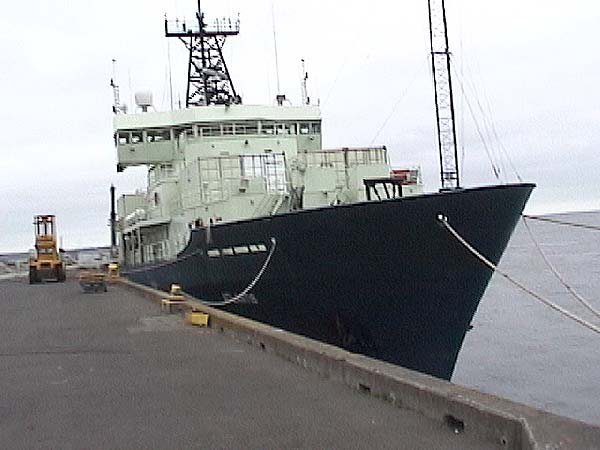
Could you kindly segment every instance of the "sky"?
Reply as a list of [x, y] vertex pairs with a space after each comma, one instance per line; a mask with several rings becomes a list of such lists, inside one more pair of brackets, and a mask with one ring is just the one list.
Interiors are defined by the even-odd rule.
[[[164, 38], [163, 18], [194, 17], [195, 0], [110, 0], [79, 2], [63, 0], [31, 0], [3, 5], [1, 50], [0, 95], [4, 106], [0, 112], [0, 252], [27, 251], [33, 245], [32, 215], [56, 213], [63, 247], [68, 249], [109, 243], [109, 188], [112, 182], [120, 195], [145, 186], [145, 170], [133, 167], [118, 175], [112, 133], [112, 59], [116, 59], [116, 79], [121, 87], [121, 100], [131, 104], [134, 91], [152, 89], [156, 110], [169, 110], [169, 53], [175, 106], [185, 93], [187, 62], [183, 43]], [[595, 29], [600, 20], [600, 5], [590, 0], [481, 2], [476, 0], [446, 0], [452, 59], [462, 182], [467, 186], [522, 180], [538, 184], [526, 210], [529, 214], [600, 209], [600, 130], [599, 55]], [[370, 1], [202, 0], [207, 19], [240, 15], [242, 33], [226, 42], [225, 53], [233, 79], [246, 104], [272, 103], [277, 92], [273, 28], [278, 48], [280, 90], [295, 104], [300, 104], [300, 59], [306, 59], [309, 95], [322, 109], [324, 147], [387, 145], [393, 166], [421, 166], [426, 192], [440, 188], [426, 0]], [[500, 168], [500, 180], [494, 175], [490, 161]]]

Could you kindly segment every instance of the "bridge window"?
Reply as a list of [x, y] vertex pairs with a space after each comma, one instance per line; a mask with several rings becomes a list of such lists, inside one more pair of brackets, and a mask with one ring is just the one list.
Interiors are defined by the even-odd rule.
[[295, 135], [296, 133], [296, 124], [294, 123], [286, 123], [285, 125], [284, 123], [285, 134]]
[[198, 127], [198, 132], [202, 137], [221, 136], [221, 128], [220, 124], [203, 124]]
[[275, 134], [275, 123], [263, 122], [261, 124], [261, 134], [271, 135]]
[[174, 139], [178, 139], [180, 138], [182, 134], [184, 134], [189, 137], [194, 137], [194, 130], [192, 126], [190, 125], [191, 126], [173, 128], [173, 133]]
[[118, 141], [119, 145], [125, 145], [130, 143], [130, 133], [128, 132], [119, 132], [118, 135]]
[[235, 132], [236, 135], [258, 135], [258, 122], [254, 122], [248, 121], [249, 122], [238, 123], [234, 124]]
[[320, 134], [321, 130], [321, 123], [319, 122], [302, 122], [300, 123], [299, 124], [299, 134], [305, 135], [310, 134]]
[[131, 144], [135, 144], [143, 142], [143, 132], [141, 131], [136, 131], [131, 133]]
[[146, 131], [146, 141], [150, 143], [153, 142], [169, 141], [171, 139], [170, 130], [168, 129], [151, 129]]
[[303, 122], [305, 123], [299, 123], [299, 134], [305, 135], [310, 133], [310, 123]]
[[184, 131], [188, 137], [195, 137], [196, 134], [194, 128], [196, 127], [194, 126], [188, 126], [190, 127], [186, 127]]

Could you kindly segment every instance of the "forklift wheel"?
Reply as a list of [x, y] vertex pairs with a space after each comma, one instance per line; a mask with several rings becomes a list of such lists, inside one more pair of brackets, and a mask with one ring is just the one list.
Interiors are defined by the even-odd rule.
[[36, 269], [30, 268], [29, 275], [29, 284], [36, 284], [38, 281], [37, 277], [37, 273]]

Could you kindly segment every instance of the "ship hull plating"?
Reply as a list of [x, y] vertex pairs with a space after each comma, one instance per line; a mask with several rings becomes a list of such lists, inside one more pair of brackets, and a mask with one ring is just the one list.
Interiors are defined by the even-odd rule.
[[[204, 229], [194, 230], [187, 247], [174, 261], [153, 266], [125, 268], [124, 275], [134, 281], [165, 290], [173, 283], [180, 283], [185, 291], [202, 300], [220, 302], [237, 295], [258, 278], [251, 290], [238, 301], [224, 306], [225, 310], [350, 350], [449, 380], [465, 335], [492, 273], [441, 226], [437, 216], [442, 213], [461, 235], [492, 262], [498, 263], [534, 185], [515, 184], [461, 190], [420, 196], [307, 210], [213, 226], [210, 230]], [[267, 251], [244, 253], [246, 246]], [[229, 254], [234, 247], [238, 247], [238, 254]], [[266, 263], [273, 245], [272, 258]]]

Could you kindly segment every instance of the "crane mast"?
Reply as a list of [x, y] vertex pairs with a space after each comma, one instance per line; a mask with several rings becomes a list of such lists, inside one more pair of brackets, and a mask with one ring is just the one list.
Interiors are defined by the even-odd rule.
[[428, 0], [429, 12], [431, 49], [436, 109], [439, 153], [440, 157], [440, 170], [441, 186], [443, 190], [459, 188], [460, 186], [454, 104], [452, 85], [451, 68], [445, 4], [445, 0]]

